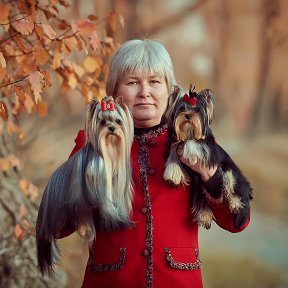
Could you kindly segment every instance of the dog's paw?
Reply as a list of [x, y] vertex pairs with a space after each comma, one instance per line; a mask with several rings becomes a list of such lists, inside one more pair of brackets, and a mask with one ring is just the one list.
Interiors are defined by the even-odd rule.
[[192, 165], [196, 164], [198, 160], [203, 158], [203, 154], [200, 148], [201, 148], [196, 142], [192, 140], [187, 140], [184, 146], [183, 153], [183, 157], [184, 159], [189, 161]]
[[176, 186], [180, 185], [181, 182], [184, 183], [187, 181], [185, 176], [181, 168], [178, 164], [174, 162], [169, 162], [171, 163], [168, 163], [165, 169], [163, 176], [164, 180], [173, 185]]
[[195, 221], [196, 220], [198, 224], [198, 225], [203, 227], [208, 230], [209, 229], [211, 228], [211, 225], [214, 217], [212, 211], [208, 208], [201, 210], [197, 213]]
[[231, 212], [231, 213], [236, 214], [237, 214], [241, 211], [240, 210], [244, 208], [244, 205], [241, 200], [238, 196], [233, 196], [235, 197], [230, 197], [228, 200], [229, 204], [229, 208]]

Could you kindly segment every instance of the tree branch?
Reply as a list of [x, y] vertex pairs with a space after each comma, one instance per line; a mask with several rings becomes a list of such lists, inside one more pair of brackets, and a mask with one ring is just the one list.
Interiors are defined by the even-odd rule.
[[28, 75], [27, 75], [23, 77], [22, 78], [12, 82], [5, 84], [0, 86], [0, 88], [5, 87], [11, 85], [12, 85], [21, 81], [22, 81], [28, 77], [30, 76]]
[[183, 8], [181, 11], [177, 12], [174, 14], [169, 16], [165, 19], [149, 27], [145, 28], [142, 29], [142, 33], [144, 33], [144, 35], [150, 35], [155, 34], [159, 32], [169, 28], [177, 23], [178, 23], [188, 16], [193, 12], [195, 12], [198, 8], [204, 4], [206, 0], [199, 0], [197, 3], [192, 5], [188, 7]]
[[27, 15], [15, 20], [13, 20], [7, 23], [0, 23], [0, 25], [9, 25], [13, 23], [17, 22], [26, 18], [32, 15], [33, 14], [29, 14]]
[[19, 35], [20, 34], [22, 33], [18, 32], [17, 33], [1, 41], [0, 44], [1, 45], [5, 42]]

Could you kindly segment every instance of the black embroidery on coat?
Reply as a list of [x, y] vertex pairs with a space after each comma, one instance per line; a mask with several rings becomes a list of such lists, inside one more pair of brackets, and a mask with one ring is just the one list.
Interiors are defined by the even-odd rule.
[[153, 231], [152, 233], [153, 228], [152, 219], [153, 221], [152, 211], [151, 198], [149, 193], [148, 180], [148, 171], [150, 162], [149, 151], [147, 145], [149, 139], [164, 134], [167, 130], [167, 126], [166, 124], [154, 131], [150, 131], [147, 133], [140, 135], [135, 135], [135, 139], [139, 141], [139, 149], [138, 162], [140, 170], [140, 178], [142, 186], [142, 190], [144, 197], [145, 206], [148, 210], [146, 216], [147, 216], [146, 221], [146, 248], [149, 253], [147, 257], [146, 288], [152, 288], [153, 286]]
[[170, 248], [165, 248], [166, 256], [166, 258], [172, 268], [183, 270], [195, 270], [200, 269], [201, 263], [199, 256], [199, 253], [197, 248], [194, 248], [194, 250], [196, 257], [196, 261], [191, 263], [176, 262], [173, 258], [171, 252]]
[[88, 263], [88, 268], [90, 272], [102, 272], [113, 271], [117, 271], [123, 268], [125, 260], [126, 254], [126, 248], [120, 248], [120, 256], [119, 261], [118, 263], [106, 264], [99, 264], [95, 265], [93, 261], [93, 257], [94, 253], [90, 253]]

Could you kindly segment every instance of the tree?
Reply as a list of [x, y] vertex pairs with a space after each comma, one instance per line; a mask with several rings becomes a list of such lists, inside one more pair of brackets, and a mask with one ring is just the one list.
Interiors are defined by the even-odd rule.
[[39, 195], [37, 187], [22, 175], [24, 164], [19, 154], [19, 149], [24, 145], [27, 138], [21, 126], [21, 118], [24, 114], [44, 116], [48, 113], [49, 104], [45, 100], [45, 91], [57, 82], [63, 95], [72, 88], [78, 90], [85, 102], [89, 103], [93, 97], [102, 98], [105, 94], [105, 81], [108, 70], [107, 60], [115, 49], [114, 34], [118, 22], [123, 22], [123, 18], [114, 12], [110, 13], [105, 19], [100, 19], [95, 15], [89, 15], [88, 19], [68, 22], [61, 14], [70, 5], [64, 0], [51, 0], [45, 2], [36, 0], [18, 1], [8, 0], [0, 3], [0, 123], [0, 259], [0, 287], [40, 287], [63, 286], [65, 281], [64, 274], [58, 273], [55, 280], [40, 277], [37, 271], [34, 232], [34, 227], [37, 215]]

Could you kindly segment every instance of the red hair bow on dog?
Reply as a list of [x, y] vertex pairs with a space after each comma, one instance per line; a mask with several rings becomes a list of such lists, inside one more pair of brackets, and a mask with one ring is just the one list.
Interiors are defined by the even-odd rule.
[[183, 101], [187, 103], [189, 103], [193, 108], [196, 104], [196, 100], [195, 97], [189, 97], [186, 93], [183, 98]]
[[102, 101], [101, 104], [101, 110], [104, 111], [108, 110], [113, 111], [114, 111], [115, 107], [115, 106], [114, 102], [111, 101], [108, 103], [104, 101]]

